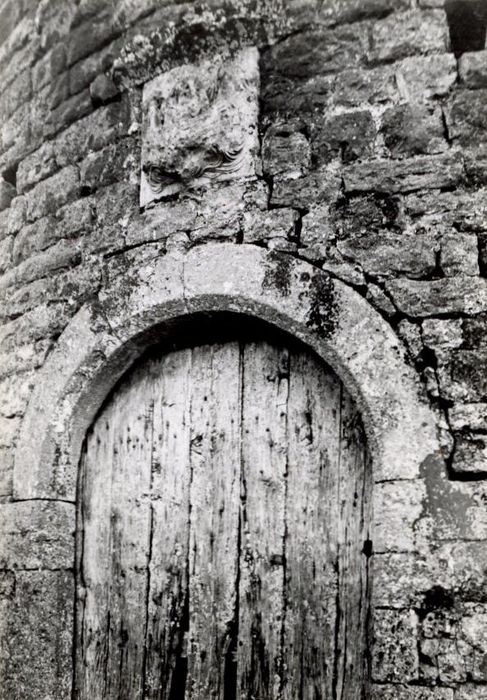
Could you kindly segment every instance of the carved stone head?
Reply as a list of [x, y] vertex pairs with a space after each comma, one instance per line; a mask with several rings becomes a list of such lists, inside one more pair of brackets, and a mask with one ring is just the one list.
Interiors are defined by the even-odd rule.
[[184, 65], [159, 76], [146, 84], [143, 91], [141, 206], [162, 197], [216, 180], [229, 180], [255, 177], [255, 158], [258, 150], [258, 108], [259, 86], [258, 55], [256, 48], [240, 50], [233, 58], [225, 60], [219, 55], [195, 65]]

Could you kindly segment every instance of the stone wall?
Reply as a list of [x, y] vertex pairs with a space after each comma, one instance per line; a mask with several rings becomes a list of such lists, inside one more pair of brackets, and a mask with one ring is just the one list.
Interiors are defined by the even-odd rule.
[[[168, 3], [154, 0], [39, 0], [4, 0], [0, 9], [1, 136], [0, 141], [0, 424], [0, 520], [7, 544], [0, 549], [1, 682], [9, 698], [68, 698], [70, 693], [63, 649], [70, 649], [69, 620], [53, 651], [26, 664], [26, 657], [50, 639], [58, 592], [71, 600], [73, 562], [63, 554], [74, 527], [70, 503], [14, 499], [12, 484], [15, 446], [36, 377], [74, 315], [115, 280], [137, 286], [137, 271], [166, 256], [180, 256], [211, 241], [265, 247], [281, 260], [300, 258], [352, 287], [386, 320], [403, 343], [435, 414], [446, 467], [425, 467], [420, 478], [381, 482], [382, 498], [395, 506], [376, 518], [376, 529], [414, 533], [375, 555], [374, 636], [371, 659], [374, 699], [479, 700], [487, 697], [487, 188], [487, 51], [452, 52], [447, 14], [441, 0], [249, 0]], [[139, 206], [140, 171], [147, 131], [143, 105], [144, 84], [181, 66], [220, 57], [231, 62], [245, 47], [256, 49], [258, 104], [258, 137], [248, 169], [196, 182], [200, 168], [187, 169], [196, 145], [183, 143], [177, 155], [158, 165], [159, 191], [145, 206]], [[212, 131], [199, 133], [200, 142], [222, 139], [218, 117]], [[411, 509], [412, 493], [421, 493], [421, 509]], [[178, 187], [163, 191], [169, 173]]]

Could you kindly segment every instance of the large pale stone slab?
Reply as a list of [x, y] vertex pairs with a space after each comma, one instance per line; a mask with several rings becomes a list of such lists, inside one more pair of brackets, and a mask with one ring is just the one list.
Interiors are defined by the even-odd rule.
[[239, 51], [233, 58], [225, 60], [220, 54], [196, 64], [180, 66], [157, 77], [145, 84], [143, 92], [142, 163], [140, 202], [143, 206], [161, 197], [210, 182], [254, 177], [256, 173], [256, 157], [259, 147], [257, 123], [259, 87], [258, 52], [253, 47]]

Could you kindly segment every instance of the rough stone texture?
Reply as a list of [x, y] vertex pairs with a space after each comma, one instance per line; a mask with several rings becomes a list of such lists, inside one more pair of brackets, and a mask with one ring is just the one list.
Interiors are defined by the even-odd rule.
[[[464, 53], [457, 61], [448, 44], [446, 15], [441, 0], [289, 0], [213, 0], [204, 5], [147, 0], [5, 1], [0, 9], [0, 74], [2, 78], [0, 156], [0, 518], [2, 526], [0, 588], [0, 686], [8, 698], [63, 700], [70, 696], [72, 588], [74, 505], [58, 499], [74, 500], [77, 458], [69, 462], [111, 386], [146, 346], [148, 329], [180, 313], [218, 309], [258, 316], [305, 340], [335, 368], [361, 407], [373, 460], [374, 500], [372, 615], [372, 698], [383, 700], [482, 700], [485, 695], [487, 536], [487, 385], [487, 235], [486, 50]], [[140, 180], [143, 163], [153, 157], [175, 189], [140, 208]], [[164, 109], [146, 99], [156, 85], [167, 87]], [[236, 151], [243, 142], [243, 170]]]
[[463, 53], [459, 60], [459, 79], [469, 88], [487, 88], [487, 50], [469, 53]]

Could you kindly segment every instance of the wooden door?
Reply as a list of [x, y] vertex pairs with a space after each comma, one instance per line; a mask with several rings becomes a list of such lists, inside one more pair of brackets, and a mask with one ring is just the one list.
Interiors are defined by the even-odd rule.
[[358, 700], [365, 697], [368, 576], [368, 465], [360, 417], [342, 384], [326, 366], [306, 350], [262, 341], [229, 342], [179, 350], [140, 363], [113, 393], [87, 436], [80, 477], [75, 697], [81, 700], [254, 700]]

